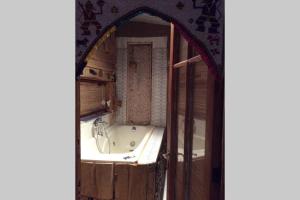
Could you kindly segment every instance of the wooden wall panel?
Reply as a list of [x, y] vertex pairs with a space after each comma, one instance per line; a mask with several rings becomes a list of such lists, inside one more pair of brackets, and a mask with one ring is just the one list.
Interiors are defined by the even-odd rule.
[[177, 162], [176, 169], [176, 200], [184, 200], [184, 179], [183, 181], [184, 173], [183, 175], [184, 171], [183, 168], [184, 166], [182, 160], [181, 162]]
[[146, 166], [130, 166], [129, 169], [129, 175], [130, 173], [129, 180], [129, 192], [128, 199], [131, 200], [146, 200], [147, 194], [146, 187], [147, 189], [147, 175]]
[[81, 179], [80, 194], [84, 196], [92, 197], [96, 197], [97, 196], [97, 192], [95, 182], [95, 166], [94, 164], [81, 162], [81, 171], [80, 176], [81, 174]]
[[97, 198], [100, 199], [113, 199], [113, 192], [114, 172], [114, 165], [111, 163], [104, 163], [102, 164], [95, 164], [95, 180], [97, 191]]
[[79, 200], [89, 200], [89, 197], [84, 196], [80, 196]]
[[[193, 109], [194, 113], [194, 117], [198, 119], [204, 119], [206, 118], [207, 96], [207, 75], [208, 71], [207, 65], [203, 62], [202, 61], [195, 64], [194, 83], [194, 107]], [[182, 78], [180, 78], [179, 83], [178, 89], [180, 92], [178, 99], [178, 113], [181, 115], [185, 114], [184, 113], [185, 107], [185, 80]], [[182, 69], [179, 69], [179, 77], [183, 77], [185, 76], [186, 71], [183, 66]]]
[[101, 103], [105, 98], [105, 93], [104, 86], [96, 83], [82, 82], [80, 84], [80, 115], [85, 115], [105, 108]]
[[155, 200], [156, 186], [156, 177], [157, 173], [156, 168], [157, 167], [156, 163], [148, 165], [131, 165], [124, 163], [115, 164], [111, 163], [97, 163], [81, 162], [81, 185], [80, 190], [81, 200], [85, 200], [87, 196], [98, 200]]
[[188, 58], [188, 42], [184, 39], [182, 35], [180, 35], [180, 39], [179, 50], [179, 60], [182, 61], [187, 60]]
[[194, 118], [199, 119], [206, 119], [207, 101], [207, 85], [208, 69], [207, 65], [202, 61], [201, 62], [195, 63], [194, 78], [194, 84], [193, 82], [194, 88], [194, 96], [193, 101], [194, 99], [193, 105], [194, 109]]
[[128, 198], [129, 180], [129, 166], [125, 164], [116, 164], [115, 167], [115, 172], [116, 176], [115, 183], [115, 199], [118, 200], [129, 200]]
[[207, 161], [201, 158], [199, 159], [194, 159], [192, 162], [192, 172], [191, 181], [190, 196], [191, 200], [196, 200], [200, 199], [204, 200], [208, 200], [209, 194], [209, 187], [207, 178], [208, 176], [206, 175], [207, 171], [206, 167], [207, 167], [206, 163]]
[[186, 98], [186, 79], [185, 81], [186, 73], [186, 67], [181, 67], [183, 68], [178, 69], [178, 81], [177, 85], [178, 97], [178, 105], [177, 103], [178, 109], [178, 114], [184, 116], [185, 112]]
[[[107, 81], [107, 80], [111, 80], [112, 75], [115, 71], [116, 59], [116, 43], [115, 32], [110, 32], [108, 38], [105, 34], [105, 39], [101, 38], [95, 45], [88, 55], [86, 60], [87, 62], [84, 72], [90, 69], [96, 71], [94, 76], [87, 73], [82, 74], [83, 78], [95, 78]], [[102, 84], [104, 85], [100, 85], [96, 83], [86, 82], [80, 82], [80, 102], [81, 100], [80, 109], [80, 115], [87, 115], [94, 112], [102, 110], [106, 107], [101, 104], [102, 100], [111, 100], [112, 106], [114, 106], [114, 95], [115, 91], [114, 83], [108, 82]], [[112, 109], [108, 110], [112, 112]]]
[[116, 58], [116, 42], [115, 33], [114, 31], [107, 39], [102, 42], [104, 43], [99, 44], [100, 41], [98, 42], [88, 55], [86, 61], [87, 59], [87, 66], [89, 66], [95, 68], [103, 69], [108, 70], [110, 71], [115, 70]]
[[82, 196], [95, 198], [96, 199], [113, 199], [113, 192], [114, 172], [114, 167], [113, 163], [104, 163], [100, 164], [90, 163], [81, 162], [81, 187], [80, 192]]
[[170, 28], [169, 26], [154, 24], [147, 23], [141, 22], [129, 22], [124, 26], [120, 26], [117, 31], [116, 36], [119, 37], [156, 37], [165, 36], [169, 37], [170, 32]]

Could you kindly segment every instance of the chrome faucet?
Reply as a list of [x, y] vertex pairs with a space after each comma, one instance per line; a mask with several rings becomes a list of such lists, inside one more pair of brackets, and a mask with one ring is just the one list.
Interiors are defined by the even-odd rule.
[[96, 119], [95, 120], [93, 123], [93, 127], [94, 131], [93, 132], [93, 136], [96, 137], [98, 135], [103, 136], [103, 132], [105, 131], [105, 128], [107, 124], [107, 122], [103, 121], [101, 116]]
[[98, 126], [100, 122], [101, 124], [102, 120], [102, 117], [97, 117], [99, 118], [96, 118], [94, 122], [93, 121], [94, 126]]

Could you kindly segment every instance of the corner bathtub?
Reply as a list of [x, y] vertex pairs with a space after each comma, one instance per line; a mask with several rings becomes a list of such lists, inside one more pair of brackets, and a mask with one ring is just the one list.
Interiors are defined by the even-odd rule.
[[104, 136], [98, 136], [98, 145], [100, 148], [100, 152], [97, 147], [96, 140], [92, 135], [92, 128], [93, 120], [89, 120], [91, 121], [81, 123], [81, 161], [104, 161], [123, 162], [144, 164], [156, 162], [162, 139], [164, 130], [165, 129], [152, 126], [124, 125], [113, 125], [107, 128], [107, 133], [108, 139]]

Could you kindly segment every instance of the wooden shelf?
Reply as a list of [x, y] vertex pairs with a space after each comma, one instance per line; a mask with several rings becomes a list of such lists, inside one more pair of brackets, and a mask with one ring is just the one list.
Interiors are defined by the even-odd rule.
[[85, 117], [90, 115], [97, 114], [105, 113], [108, 111], [104, 108], [99, 109], [94, 111], [88, 112], [90, 113], [80, 114], [80, 117]]
[[105, 84], [109, 82], [115, 82], [111, 80], [104, 80], [97, 78], [91, 77], [87, 77], [81, 76], [80, 79], [80, 81], [86, 82], [90, 82], [102, 84]]

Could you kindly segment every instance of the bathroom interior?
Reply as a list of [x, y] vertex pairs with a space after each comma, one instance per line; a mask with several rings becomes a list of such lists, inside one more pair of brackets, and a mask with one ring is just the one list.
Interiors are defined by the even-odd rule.
[[[211, 116], [208, 111], [212, 109], [212, 104], [209, 100], [213, 94], [211, 90], [214, 79], [198, 52], [182, 35], [178, 33], [178, 48], [171, 48], [172, 33], [172, 24], [158, 17], [144, 13], [140, 13], [133, 18], [120, 22], [108, 30], [95, 44], [86, 57], [86, 64], [79, 78], [80, 126], [80, 173], [77, 186], [79, 199], [84, 200], [169, 200], [167, 187], [171, 184], [168, 178], [172, 178], [172, 182], [176, 199], [209, 200], [211, 164], [211, 138], [209, 134], [212, 124], [209, 120]], [[176, 116], [172, 115], [168, 110], [170, 100], [168, 95], [169, 79], [170, 54], [177, 54], [177, 61], [173, 63], [174, 71], [176, 78], [173, 86], [176, 92], [173, 106], [176, 106]], [[176, 123], [173, 129], [177, 143], [173, 145], [177, 149], [175, 163], [168, 163], [169, 138], [167, 135], [168, 119], [172, 119]], [[187, 134], [186, 123], [192, 124], [191, 134]], [[176, 171], [174, 177], [168, 175], [168, 171]], [[192, 94], [188, 89], [187, 84], [192, 85]], [[187, 176], [186, 165], [190, 170]], [[189, 103], [192, 104], [192, 112], [190, 108]], [[190, 146], [187, 140], [192, 141]], [[191, 159], [184, 154], [188, 153]], [[191, 74], [191, 79], [187, 78]]]

